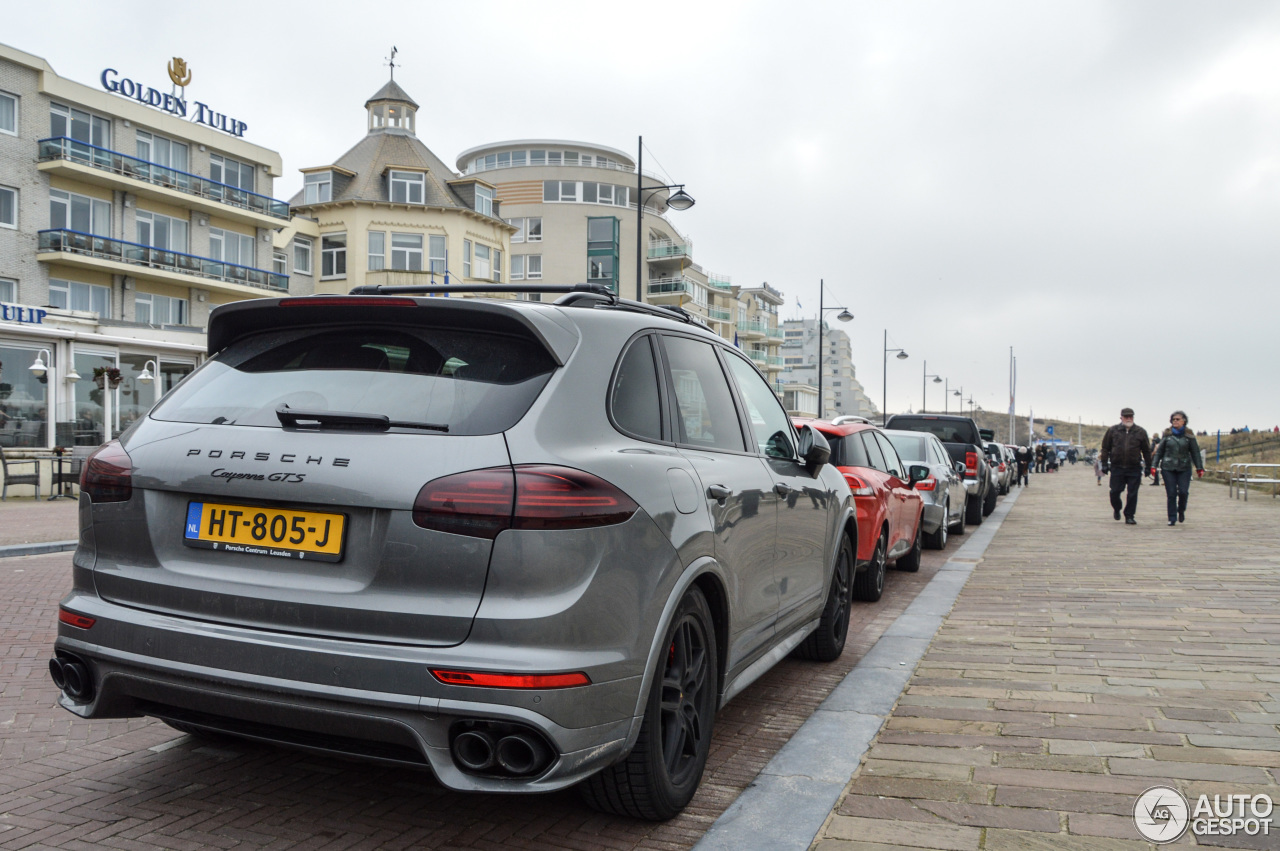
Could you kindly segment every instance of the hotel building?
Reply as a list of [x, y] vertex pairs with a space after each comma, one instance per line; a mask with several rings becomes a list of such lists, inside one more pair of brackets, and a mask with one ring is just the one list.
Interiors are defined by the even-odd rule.
[[[175, 58], [162, 87], [165, 68], [105, 68], [96, 87], [60, 78], [43, 59], [0, 44], [0, 447], [37, 449], [70, 444], [98, 445], [130, 424], [203, 359], [208, 311], [222, 303], [289, 292], [287, 259], [274, 243], [291, 222], [287, 203], [271, 198], [272, 181], [281, 175], [280, 155], [243, 139], [247, 126], [231, 114], [200, 102], [192, 71]], [[95, 383], [95, 371], [119, 370], [119, 383], [113, 388], [108, 373]], [[310, 292], [309, 279], [294, 291]]]

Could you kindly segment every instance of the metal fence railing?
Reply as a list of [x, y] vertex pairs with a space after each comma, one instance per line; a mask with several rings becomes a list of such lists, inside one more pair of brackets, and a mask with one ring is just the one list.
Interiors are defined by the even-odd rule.
[[1248, 502], [1248, 493], [1251, 485], [1266, 484], [1272, 484], [1272, 498], [1277, 496], [1277, 486], [1280, 486], [1280, 464], [1246, 463], [1235, 463], [1230, 465], [1228, 477], [1229, 497], [1239, 498], [1241, 491], [1244, 495], [1244, 500]]

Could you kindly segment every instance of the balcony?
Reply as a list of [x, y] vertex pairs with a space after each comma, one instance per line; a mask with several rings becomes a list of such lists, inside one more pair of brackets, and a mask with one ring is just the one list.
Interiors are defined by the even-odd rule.
[[662, 239], [650, 240], [647, 256], [649, 260], [676, 260], [689, 257], [692, 253], [692, 242], [686, 239], [682, 242]]
[[766, 351], [752, 349], [745, 352], [753, 362], [762, 367], [766, 365], [768, 360]]
[[731, 321], [732, 315], [732, 311], [727, 309], [715, 308], [708, 308], [707, 313], [710, 319], [714, 321], [725, 322]]
[[781, 328], [767, 326], [765, 330], [766, 336], [771, 339], [778, 340], [785, 340], [785, 335], [784, 330]]
[[731, 276], [712, 273], [707, 273], [709, 285], [714, 288], [719, 289], [728, 290], [732, 288]]
[[50, 229], [38, 231], [37, 260], [105, 271], [186, 286], [197, 286], [219, 291], [251, 296], [287, 294], [288, 276], [231, 263], [65, 229]]
[[197, 209], [208, 214], [259, 227], [277, 228], [290, 218], [288, 203], [124, 154], [63, 137], [42, 139], [38, 143], [38, 169], [181, 206]]
[[782, 357], [772, 356], [767, 356], [765, 364], [769, 371], [773, 371], [775, 372], [783, 370], [784, 366], [784, 361]]
[[765, 323], [758, 321], [740, 321], [736, 324], [739, 336], [745, 339], [761, 339], [765, 337], [768, 327]]
[[694, 293], [695, 282], [691, 279], [684, 277], [671, 277], [665, 278], [649, 279], [647, 286], [647, 294], [652, 297], [682, 296], [687, 295], [692, 297]]

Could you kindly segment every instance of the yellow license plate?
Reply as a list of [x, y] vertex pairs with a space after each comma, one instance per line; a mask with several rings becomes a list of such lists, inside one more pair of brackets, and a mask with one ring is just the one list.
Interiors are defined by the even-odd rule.
[[236, 553], [333, 562], [341, 561], [345, 529], [345, 515], [296, 510], [201, 502], [189, 502], [183, 541], [189, 546]]

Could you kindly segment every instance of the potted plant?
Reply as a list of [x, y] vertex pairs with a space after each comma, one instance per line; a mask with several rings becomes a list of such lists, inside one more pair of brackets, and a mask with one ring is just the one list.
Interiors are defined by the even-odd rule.
[[99, 389], [103, 389], [109, 385], [110, 389], [117, 389], [120, 385], [123, 379], [121, 371], [116, 367], [100, 367], [93, 368], [93, 380]]

